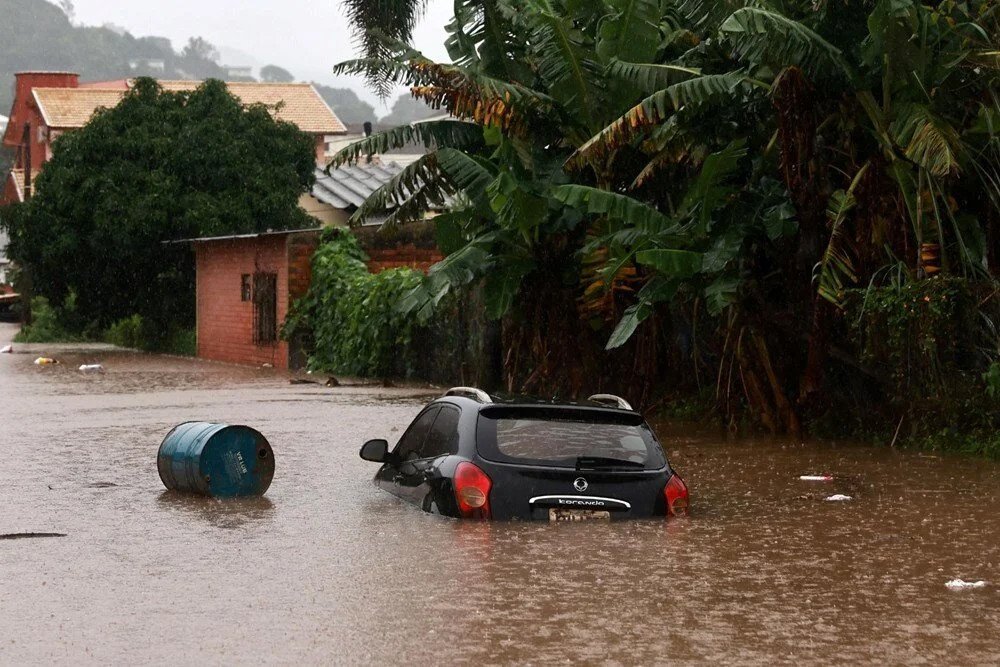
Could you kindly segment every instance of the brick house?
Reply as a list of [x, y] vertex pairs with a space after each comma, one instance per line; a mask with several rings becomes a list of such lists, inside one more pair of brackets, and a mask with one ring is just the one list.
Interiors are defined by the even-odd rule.
[[[398, 173], [399, 166], [370, 163], [340, 167], [327, 174], [318, 168], [312, 196], [335, 212], [334, 219], [317, 218], [317, 229], [191, 239], [174, 243], [191, 243], [196, 257], [197, 357], [241, 364], [269, 364], [280, 370], [304, 366], [304, 356], [295, 344], [278, 340], [278, 333], [292, 303], [307, 292], [311, 282], [311, 257], [318, 245], [321, 226], [344, 224], [351, 213], [378, 187]], [[433, 222], [421, 221], [400, 226], [388, 234], [380, 234], [376, 226], [357, 228], [355, 232], [369, 257], [368, 269], [374, 272], [402, 265], [425, 270], [443, 257], [436, 246]]]
[[[98, 109], [115, 107], [133, 84], [131, 79], [81, 83], [78, 74], [70, 72], [20, 72], [15, 75], [15, 95], [8, 123], [2, 136], [2, 145], [15, 149], [14, 170], [21, 174], [19, 191], [16, 182], [17, 176], [13, 171], [5, 176], [3, 203], [18, 201], [15, 194], [20, 191], [21, 200], [31, 195], [31, 182], [23, 177], [27, 169], [38, 170], [52, 157], [52, 142], [62, 134], [83, 127]], [[292, 123], [313, 137], [317, 163], [324, 162], [328, 136], [347, 134], [346, 128], [310, 83], [280, 83], [227, 82], [228, 90], [245, 104], [263, 103], [273, 108], [275, 117]], [[193, 90], [201, 81], [160, 80], [160, 85], [167, 91]]]
[[311, 278], [311, 257], [318, 245], [319, 229], [314, 229], [191, 239], [178, 242], [193, 244], [196, 262], [197, 357], [241, 364], [270, 364], [279, 370], [303, 366], [301, 351], [280, 338], [280, 328], [292, 303], [307, 292]]

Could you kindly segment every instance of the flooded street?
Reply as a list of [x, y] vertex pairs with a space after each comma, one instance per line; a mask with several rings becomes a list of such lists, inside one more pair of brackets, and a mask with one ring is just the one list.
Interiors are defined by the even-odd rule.
[[[274, 371], [97, 349], [15, 345], [15, 355], [0, 355], [0, 533], [62, 533], [65, 537], [0, 540], [0, 663], [266, 663], [270, 664], [387, 663], [742, 662], [993, 664], [1000, 662], [1000, 470], [995, 464], [855, 446], [799, 446], [672, 435], [668, 426], [659, 429], [667, 453], [692, 490], [693, 516], [685, 520], [598, 524], [475, 524], [426, 515], [372, 487], [376, 466], [358, 459], [358, 448], [369, 437], [396, 440], [429, 395], [415, 390], [294, 385]], [[166, 493], [155, 470], [157, 446], [172, 426], [189, 419], [247, 424], [263, 432], [273, 447], [278, 468], [264, 499], [225, 502]], [[986, 580], [984, 589], [952, 591], [944, 585], [951, 579]], [[41, 352], [64, 360], [60, 366], [36, 367], [31, 363]], [[108, 373], [89, 375], [75, 371], [81, 363], [103, 363]], [[833, 482], [804, 482], [800, 474], [833, 473]], [[12, 338], [16, 326], [0, 323], [0, 347]], [[854, 497], [842, 503], [823, 500], [836, 492]]]

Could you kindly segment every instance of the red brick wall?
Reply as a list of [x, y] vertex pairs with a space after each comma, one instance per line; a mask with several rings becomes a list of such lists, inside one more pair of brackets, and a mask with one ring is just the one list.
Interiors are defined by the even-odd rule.
[[305, 295], [309, 288], [311, 281], [311, 259], [318, 245], [318, 233], [307, 233], [289, 235], [287, 243], [288, 271], [288, 294], [290, 303]]
[[286, 246], [287, 236], [277, 235], [259, 238], [204, 242], [195, 244], [197, 272], [197, 355], [202, 358], [244, 364], [273, 364], [274, 368], [284, 369], [288, 367], [288, 344], [282, 340], [274, 344], [256, 345], [253, 341], [253, 305], [251, 301], [241, 301], [241, 276], [259, 271], [277, 273], [277, 320], [279, 328], [287, 313], [289, 288]]
[[369, 257], [368, 268], [370, 272], [376, 273], [386, 269], [401, 267], [408, 267], [418, 269], [425, 272], [434, 264], [444, 259], [442, 253], [436, 248], [421, 248], [412, 243], [383, 248], [371, 248], [365, 250]]

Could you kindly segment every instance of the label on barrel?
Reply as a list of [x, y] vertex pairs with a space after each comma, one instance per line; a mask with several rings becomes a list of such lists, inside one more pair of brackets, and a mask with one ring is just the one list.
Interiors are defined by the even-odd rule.
[[233, 452], [231, 451], [226, 453], [226, 465], [227, 471], [232, 479], [238, 483], [248, 471], [241, 452]]

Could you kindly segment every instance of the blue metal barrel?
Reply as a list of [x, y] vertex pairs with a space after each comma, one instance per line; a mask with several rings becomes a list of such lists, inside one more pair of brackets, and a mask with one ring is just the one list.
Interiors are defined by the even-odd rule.
[[270, 445], [261, 433], [247, 426], [200, 422], [187, 422], [174, 427], [167, 435], [159, 447], [157, 465], [160, 477], [167, 489], [218, 497], [263, 495], [271, 484], [275, 469], [274, 455]]

